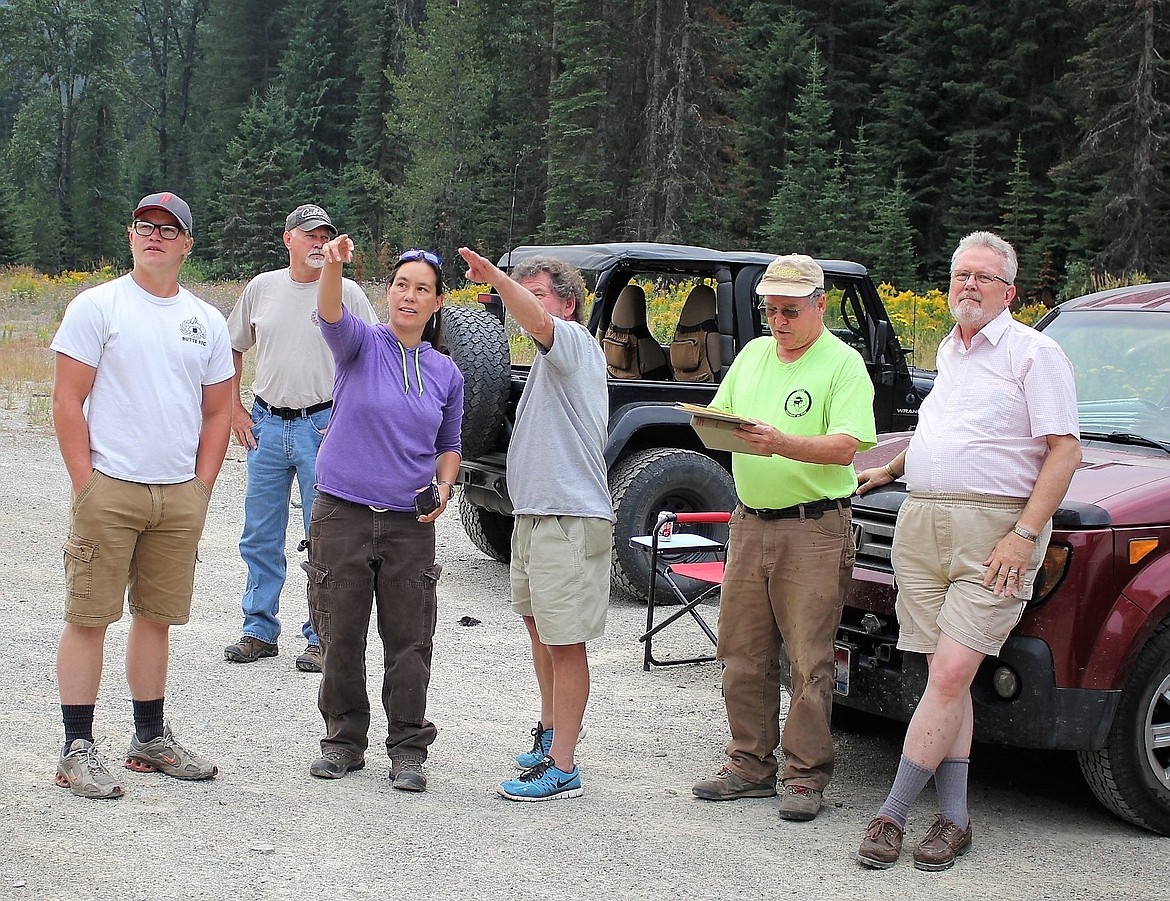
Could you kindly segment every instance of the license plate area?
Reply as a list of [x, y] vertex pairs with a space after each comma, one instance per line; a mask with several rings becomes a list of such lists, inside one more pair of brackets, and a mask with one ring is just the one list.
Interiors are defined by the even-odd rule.
[[836, 696], [847, 697], [850, 691], [851, 659], [851, 647], [838, 642], [835, 644], [834, 663], [834, 676], [833, 691]]

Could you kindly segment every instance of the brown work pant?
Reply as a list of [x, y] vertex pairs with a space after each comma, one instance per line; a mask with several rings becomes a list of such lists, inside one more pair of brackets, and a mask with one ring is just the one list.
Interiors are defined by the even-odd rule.
[[[726, 749], [732, 770], [750, 782], [774, 781], [778, 768], [774, 750], [780, 745], [786, 757], [781, 781], [822, 791], [831, 779], [835, 757], [829, 723], [832, 702], [834, 641], [855, 557], [850, 510], [832, 510], [815, 519], [762, 520], [738, 507], [731, 518], [727, 561], [721, 596], [717, 653], [724, 666], [723, 691], [731, 737]], [[792, 666], [792, 696], [781, 740], [779, 650], [783, 640]]]

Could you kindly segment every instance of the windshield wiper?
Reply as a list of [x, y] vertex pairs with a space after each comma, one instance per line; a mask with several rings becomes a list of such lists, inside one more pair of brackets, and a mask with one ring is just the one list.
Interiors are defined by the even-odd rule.
[[1170, 455], [1170, 442], [1165, 442], [1139, 434], [1120, 432], [1091, 432], [1081, 431], [1081, 439], [1093, 439], [1110, 441], [1116, 443], [1150, 447], [1158, 448]]

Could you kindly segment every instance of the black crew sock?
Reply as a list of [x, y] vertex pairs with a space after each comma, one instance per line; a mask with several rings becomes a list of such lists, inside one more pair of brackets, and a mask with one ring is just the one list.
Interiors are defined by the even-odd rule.
[[139, 742], [145, 743], [162, 736], [164, 728], [164, 698], [160, 698], [153, 700], [143, 701], [133, 700], [133, 713], [136, 737]]
[[64, 724], [65, 740], [64, 750], [67, 754], [73, 741], [80, 738], [93, 744], [93, 723], [95, 712], [95, 705], [73, 705], [61, 704], [62, 719]]

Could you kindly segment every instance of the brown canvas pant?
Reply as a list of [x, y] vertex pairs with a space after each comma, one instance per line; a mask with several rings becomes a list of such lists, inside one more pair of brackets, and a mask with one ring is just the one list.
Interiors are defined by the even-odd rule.
[[366, 646], [371, 614], [376, 604], [377, 628], [383, 644], [382, 702], [388, 721], [387, 753], [391, 757], [425, 759], [438, 730], [425, 716], [437, 611], [436, 587], [441, 568], [435, 564], [435, 524], [419, 522], [412, 512], [379, 511], [318, 492], [311, 512], [308, 571], [311, 618], [323, 651], [323, 675], [317, 701], [327, 729], [321, 752], [341, 751], [357, 758], [367, 749], [371, 710], [366, 688]]
[[[829, 724], [832, 703], [834, 640], [855, 557], [850, 510], [830, 510], [817, 519], [762, 520], [738, 508], [732, 515], [727, 559], [720, 606], [717, 655], [723, 664], [723, 691], [731, 737], [726, 749], [732, 770], [750, 782], [774, 781], [778, 768], [775, 751], [779, 745], [786, 756], [781, 781], [822, 791], [831, 779], [835, 756]], [[792, 664], [792, 697], [781, 739], [779, 652], [782, 641]]]

